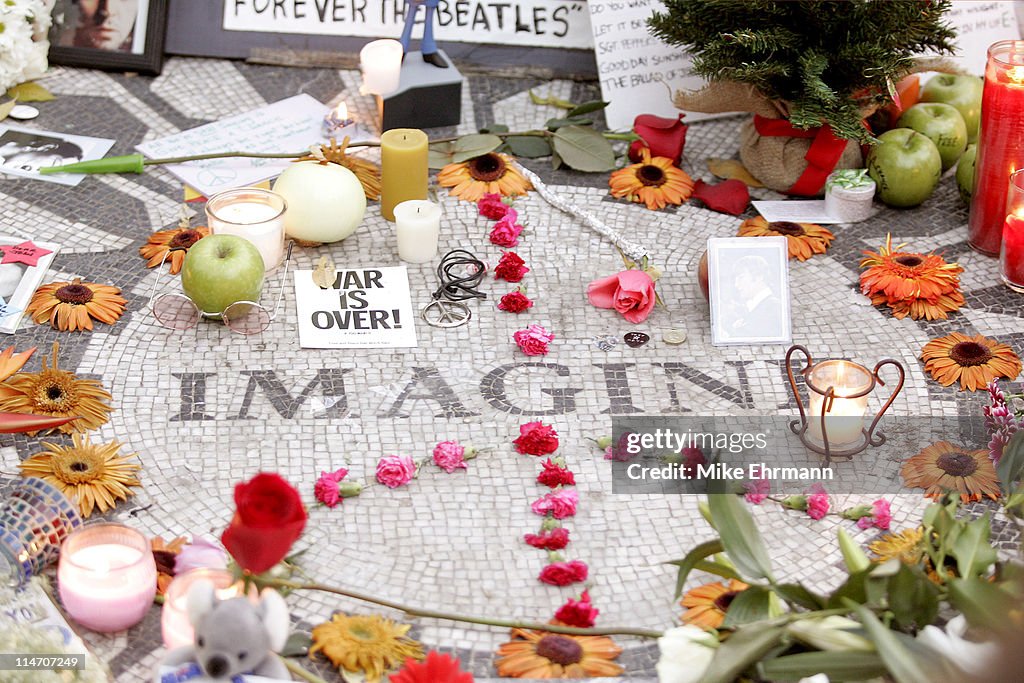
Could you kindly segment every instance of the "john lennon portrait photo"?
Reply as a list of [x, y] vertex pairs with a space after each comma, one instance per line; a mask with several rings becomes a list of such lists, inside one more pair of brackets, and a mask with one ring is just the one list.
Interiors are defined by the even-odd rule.
[[59, 0], [54, 11], [54, 26], [51, 40], [55, 45], [139, 54], [144, 53], [145, 39], [147, 0]]
[[712, 315], [712, 340], [715, 345], [786, 343], [791, 342], [791, 330], [786, 237], [712, 238], [709, 242], [708, 252], [710, 296]]
[[78, 144], [58, 137], [7, 129], [0, 137], [0, 166], [7, 171], [19, 171], [23, 173], [36, 174], [40, 168], [81, 161], [83, 157], [83, 150]]

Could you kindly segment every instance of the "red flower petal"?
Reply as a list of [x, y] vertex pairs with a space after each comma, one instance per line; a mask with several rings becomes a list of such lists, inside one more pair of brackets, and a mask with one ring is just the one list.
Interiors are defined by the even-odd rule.
[[743, 213], [750, 201], [749, 191], [746, 185], [742, 181], [735, 179], [729, 179], [714, 185], [710, 185], [701, 180], [697, 180], [692, 194], [692, 198], [698, 199], [704, 203], [706, 207], [715, 211], [736, 215]]

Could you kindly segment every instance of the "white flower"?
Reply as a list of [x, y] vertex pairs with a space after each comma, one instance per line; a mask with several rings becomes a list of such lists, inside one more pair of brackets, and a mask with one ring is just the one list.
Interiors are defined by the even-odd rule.
[[830, 680], [826, 674], [820, 673], [812, 676], [800, 679], [797, 683], [830, 683]]
[[962, 638], [968, 628], [964, 615], [958, 615], [948, 622], [944, 631], [935, 626], [926, 626], [917, 636], [918, 641], [948, 660], [969, 675], [978, 676], [983, 675], [998, 653], [998, 645], [993, 642], [976, 642]]
[[714, 635], [693, 625], [686, 625], [666, 631], [658, 641], [660, 656], [656, 669], [660, 683], [696, 683], [700, 681], [715, 655], [718, 641]]
[[42, 75], [47, 67], [46, 57], [49, 46], [46, 36], [50, 23], [50, 13], [54, 0], [20, 0], [16, 2], [0, 2], [0, 91]]

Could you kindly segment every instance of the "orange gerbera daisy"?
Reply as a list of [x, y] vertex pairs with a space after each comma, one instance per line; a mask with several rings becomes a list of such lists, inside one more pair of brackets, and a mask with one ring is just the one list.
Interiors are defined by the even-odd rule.
[[440, 186], [450, 188], [450, 194], [464, 200], [476, 202], [488, 193], [510, 196], [524, 195], [532, 188], [532, 184], [516, 169], [512, 166], [513, 158], [506, 154], [491, 152], [463, 162], [448, 164], [438, 172], [437, 180]]
[[[139, 255], [148, 260], [147, 267], [152, 268], [161, 264], [171, 248], [184, 247], [186, 250], [202, 238], [211, 234], [210, 229], [204, 226], [192, 228], [186, 225], [172, 229], [157, 231], [150, 236], [146, 244], [139, 248]], [[175, 251], [169, 253], [170, 271], [172, 275], [180, 272], [187, 251]]]
[[824, 254], [834, 237], [833, 233], [828, 229], [816, 224], [784, 221], [768, 222], [764, 217], [760, 216], [743, 221], [736, 236], [783, 236], [787, 237], [788, 255], [790, 259], [795, 258], [801, 261], [807, 260], [815, 254]]
[[176, 557], [189, 540], [183, 536], [178, 537], [169, 542], [165, 541], [160, 535], [151, 539], [151, 549], [157, 569], [157, 594], [161, 596], [165, 594], [167, 588], [173, 579]]
[[716, 582], [697, 587], [687, 592], [681, 601], [682, 606], [688, 608], [681, 616], [684, 623], [691, 624], [707, 630], [720, 628], [724, 622], [730, 605], [737, 595], [747, 589], [749, 585], [734, 579], [730, 579], [729, 583]]
[[948, 313], [958, 310], [965, 302], [960, 289], [959, 274], [964, 270], [958, 263], [947, 263], [942, 256], [932, 253], [927, 254], [899, 251], [904, 245], [893, 247], [890, 234], [885, 243], [877, 252], [865, 251], [860, 266], [867, 269], [860, 276], [861, 291], [876, 305], [886, 304], [892, 309], [894, 317], [902, 318], [908, 315], [913, 319], [947, 319]]
[[904, 463], [901, 472], [906, 486], [926, 489], [925, 496], [936, 500], [948, 491], [959, 491], [962, 502], [978, 501], [986, 496], [994, 500], [1000, 497], [999, 482], [993, 465], [986, 450], [967, 450], [945, 441], [938, 441], [922, 450]]
[[998, 377], [1014, 380], [1020, 373], [1022, 368], [1020, 358], [1009, 346], [979, 334], [973, 337], [954, 332], [949, 335], [932, 340], [922, 348], [922, 359], [925, 363], [925, 369], [944, 387], [959, 381], [961, 390], [975, 391], [986, 387], [990, 381]]
[[495, 663], [499, 676], [507, 677], [540, 679], [606, 677], [619, 676], [625, 669], [612, 661], [623, 651], [611, 638], [600, 636], [581, 636], [512, 629], [512, 640], [499, 646]]
[[641, 151], [643, 161], [612, 172], [609, 179], [612, 197], [625, 198], [633, 202], [645, 204], [648, 209], [661, 209], [669, 205], [680, 205], [691, 196], [694, 186], [693, 179], [685, 172], [672, 164], [672, 160], [666, 157], [651, 157], [649, 149], [645, 148]]
[[35, 347], [23, 352], [14, 354], [15, 346], [9, 346], [0, 355], [0, 382], [6, 381], [11, 376], [19, 371], [35, 351]]
[[113, 324], [124, 312], [127, 301], [120, 296], [121, 289], [113, 286], [83, 282], [77, 277], [73, 282], [54, 282], [39, 287], [34, 294], [26, 310], [33, 318], [36, 323], [42, 323], [48, 320], [53, 327], [61, 331], [92, 330], [92, 317], [106, 324]]

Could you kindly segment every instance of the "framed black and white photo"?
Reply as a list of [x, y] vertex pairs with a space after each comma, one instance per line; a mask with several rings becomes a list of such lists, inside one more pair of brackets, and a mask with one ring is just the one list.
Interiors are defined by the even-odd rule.
[[10, 334], [16, 331], [34, 292], [40, 284], [54, 258], [59, 247], [56, 243], [44, 242], [36, 242], [20, 235], [0, 234], [0, 333]]
[[791, 325], [787, 241], [784, 236], [759, 237], [713, 238], [708, 240], [708, 269], [711, 311], [712, 343], [717, 345], [787, 344], [791, 342]]
[[54, 64], [124, 71], [135, 71], [154, 74], [159, 73], [162, 66], [167, 0], [57, 0], [53, 13], [53, 23], [49, 35], [50, 44], [49, 61]]
[[75, 186], [84, 178], [83, 174], [62, 174], [44, 175], [39, 172], [43, 167], [60, 166], [77, 162], [102, 158], [113, 145], [114, 140], [47, 131], [0, 122], [0, 173], [71, 186]]

